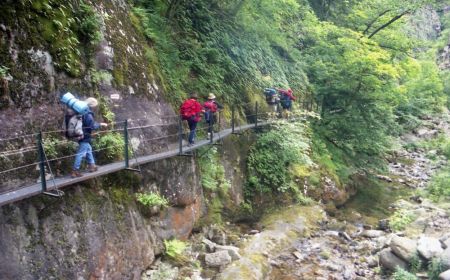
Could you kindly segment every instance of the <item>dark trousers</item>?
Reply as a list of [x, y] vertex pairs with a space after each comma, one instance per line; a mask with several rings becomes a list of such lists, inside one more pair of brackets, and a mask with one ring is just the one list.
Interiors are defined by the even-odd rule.
[[190, 118], [192, 119], [188, 119], [188, 124], [190, 131], [188, 139], [189, 144], [193, 144], [194, 143], [196, 130], [197, 122], [193, 119], [195, 118]]

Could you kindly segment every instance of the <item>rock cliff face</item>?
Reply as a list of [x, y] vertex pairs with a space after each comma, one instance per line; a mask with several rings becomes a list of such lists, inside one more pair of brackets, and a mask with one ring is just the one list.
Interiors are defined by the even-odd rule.
[[[44, 196], [39, 196], [9, 205], [0, 207], [0, 279], [139, 279], [141, 274], [163, 250], [162, 239], [173, 238], [187, 238], [204, 209], [202, 191], [194, 158], [180, 157], [141, 166], [142, 172], [138, 174], [125, 171], [88, 181], [79, 185], [66, 187], [64, 197], [57, 199]], [[73, 7], [79, 5], [80, 1], [5, 1], [0, 8], [0, 65], [8, 69], [0, 87], [0, 139], [11, 138], [30, 133], [59, 129], [64, 110], [59, 104], [59, 94], [70, 90], [81, 97], [96, 96], [104, 106], [103, 110], [115, 113], [115, 122], [131, 118], [130, 126], [168, 122], [166, 117], [175, 115], [173, 108], [164, 100], [163, 91], [145, 56], [147, 43], [130, 20], [130, 8], [125, 1], [85, 1], [100, 18], [102, 35], [100, 42], [90, 49], [72, 42], [71, 31], [72, 26], [59, 17], [62, 12], [66, 18], [76, 17]], [[176, 133], [176, 126], [166, 126], [158, 128], [131, 132], [130, 139], [137, 155], [152, 151], [160, 151], [170, 147], [176, 139], [163, 139], [147, 142], [142, 140], [149, 135], [156, 137]], [[134, 193], [145, 191], [158, 191], [169, 199], [171, 207], [154, 216], [148, 216], [141, 212], [135, 200]], [[20, 174], [1, 174], [0, 192], [18, 185], [25, 185], [36, 180], [37, 174], [34, 165]], [[18, 149], [34, 144], [34, 137], [20, 138], [17, 142], [1, 143], [1, 150]], [[6, 170], [17, 160], [36, 156], [24, 153], [11, 158], [0, 155], [1, 170]], [[50, 37], [46, 32], [57, 29], [60, 24], [64, 28]], [[64, 48], [74, 47], [74, 54]], [[62, 42], [74, 45], [54, 45]], [[62, 56], [75, 59], [64, 60]], [[98, 116], [106, 114], [99, 112]]]

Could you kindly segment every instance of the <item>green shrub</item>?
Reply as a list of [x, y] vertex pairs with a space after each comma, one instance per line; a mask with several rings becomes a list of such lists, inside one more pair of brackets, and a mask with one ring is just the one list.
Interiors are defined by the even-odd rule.
[[79, 29], [82, 36], [83, 41], [87, 43], [92, 46], [97, 45], [100, 41], [102, 35], [100, 31], [100, 17], [94, 10], [90, 5], [81, 2], [80, 7], [80, 11], [79, 9], [78, 15], [80, 19], [78, 23], [79, 23]]
[[417, 252], [416, 252], [413, 257], [409, 260], [410, 271], [413, 273], [419, 272], [422, 267], [422, 262], [420, 257]]
[[105, 158], [109, 160], [122, 160], [124, 157], [124, 144], [125, 146], [123, 135], [119, 133], [112, 132], [100, 135], [94, 142], [93, 145], [95, 150], [99, 151], [101, 155]]
[[393, 274], [391, 279], [394, 280], [417, 280], [418, 278], [413, 274], [397, 266], [395, 273]]
[[200, 172], [202, 186], [207, 189], [213, 191], [220, 189], [228, 189], [230, 186], [230, 182], [225, 179], [225, 171], [223, 166], [219, 160], [219, 156], [215, 147], [205, 151], [202, 157], [200, 157], [199, 162], [201, 173]]
[[415, 215], [407, 211], [407, 210], [402, 209], [400, 210], [395, 212], [389, 219], [389, 223], [392, 229], [396, 231], [402, 230], [409, 224], [415, 220]]
[[432, 177], [431, 181], [426, 190], [426, 192], [431, 199], [436, 202], [447, 200], [450, 196], [450, 166], [446, 165], [448, 166], [445, 167]]
[[187, 245], [185, 242], [175, 239], [171, 239], [173, 240], [164, 240], [165, 254], [167, 256], [173, 260], [177, 262], [185, 262], [187, 258], [183, 255], [183, 253], [187, 247]]
[[295, 123], [281, 122], [274, 125], [270, 131], [265, 132], [259, 136], [255, 144], [251, 147], [247, 162], [249, 173], [249, 178], [246, 185], [246, 193], [250, 195], [256, 191], [263, 193], [274, 191], [275, 192], [285, 192], [291, 188], [291, 182], [290, 167], [296, 164], [302, 164], [308, 166], [313, 164], [309, 156], [310, 145], [308, 129], [304, 123]]
[[136, 196], [138, 202], [145, 206], [150, 207], [155, 206], [168, 207], [169, 203], [167, 199], [164, 197], [156, 193], [137, 193]]
[[430, 280], [438, 280], [439, 278], [440, 273], [441, 273], [444, 271], [442, 265], [442, 264], [439, 258], [433, 258], [429, 264], [428, 267], [428, 275]]
[[2, 79], [6, 77], [8, 73], [9, 68], [4, 66], [0, 65], [0, 79]]

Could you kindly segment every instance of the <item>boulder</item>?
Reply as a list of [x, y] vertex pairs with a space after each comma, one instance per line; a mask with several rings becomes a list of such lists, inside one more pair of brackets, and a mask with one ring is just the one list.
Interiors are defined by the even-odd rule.
[[364, 230], [361, 235], [368, 238], [376, 238], [381, 236], [385, 234], [384, 231], [378, 230]]
[[217, 245], [217, 244], [205, 238], [201, 241], [206, 245], [206, 248], [208, 252], [214, 252]]
[[444, 250], [442, 254], [440, 255], [441, 265], [442, 265], [443, 269], [450, 269], [450, 247], [448, 247], [448, 248]]
[[232, 258], [231, 257], [228, 253], [229, 252], [225, 250], [223, 251], [219, 251], [214, 253], [206, 254], [205, 257], [205, 261], [207, 266], [212, 267], [221, 267], [231, 263]]
[[411, 259], [415, 254], [417, 250], [417, 245], [415, 241], [408, 238], [396, 236], [396, 234], [392, 239], [390, 245], [391, 251], [398, 257], [405, 261], [409, 262]]
[[424, 236], [422, 236], [418, 241], [417, 245], [417, 249], [420, 255], [426, 259], [426, 260], [430, 260], [434, 257], [440, 255], [443, 251], [441, 244], [439, 240], [435, 238]]
[[381, 265], [385, 268], [389, 270], [395, 270], [397, 266], [403, 269], [407, 269], [407, 263], [392, 253], [390, 249], [386, 248], [380, 252], [379, 258]]
[[217, 250], [215, 251], [227, 251], [232, 260], [237, 260], [241, 258], [240, 254], [239, 253], [239, 248], [234, 246], [228, 246], [220, 245], [216, 245], [215, 249]]
[[449, 270], [442, 272], [439, 276], [439, 280], [450, 280], [450, 270]]

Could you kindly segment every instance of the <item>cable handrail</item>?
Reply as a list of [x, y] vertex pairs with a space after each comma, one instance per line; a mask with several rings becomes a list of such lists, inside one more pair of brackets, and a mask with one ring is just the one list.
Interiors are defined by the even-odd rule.
[[[124, 128], [106, 130], [98, 131], [97, 134], [102, 134], [119, 132], [156, 127], [164, 127], [178, 125], [182, 125], [177, 133], [176, 133], [150, 138], [143, 137], [140, 143], [145, 143], [177, 136], [180, 137], [180, 154], [181, 152], [181, 139], [188, 135], [189, 131], [183, 119], [180, 123], [181, 117], [180, 115], [172, 115], [170, 116], [162, 116], [165, 118], [178, 118], [177, 122], [162, 123], [137, 126], [127, 128], [127, 122], [134, 122], [142, 120], [150, 120], [147, 118], [133, 119], [115, 122], [117, 124], [121, 123], [125, 124]], [[232, 127], [242, 127], [245, 123], [250, 124], [254, 124], [256, 128], [260, 118], [268, 115], [274, 112], [267, 112], [267, 110], [258, 111], [258, 107], [255, 103], [255, 113], [244, 114], [236, 118], [236, 114], [232, 118], [231, 123]], [[48, 163], [75, 157], [84, 153], [76, 153], [68, 155], [56, 157], [16, 167], [11, 168], [7, 170], [0, 171], [1, 174], [25, 168], [44, 162]], [[47, 140], [42, 140], [42, 138], [37, 146], [30, 146], [18, 149], [0, 152], [0, 156], [10, 156], [26, 152], [39, 151], [39, 145], [43, 145], [47, 144]], [[123, 148], [123, 144], [118, 145], [113, 145], [106, 147], [93, 150], [92, 152], [99, 152], [110, 149]], [[18, 139], [30, 136], [36, 136], [40, 133], [32, 133], [10, 138], [0, 139], [0, 141], [5, 141], [9, 139]], [[212, 128], [209, 124], [204, 126], [200, 125], [196, 128], [196, 132], [208, 131]], [[67, 145], [74, 142], [66, 140], [51, 144], [58, 146]], [[41, 132], [41, 136], [44, 133], [48, 134], [58, 132], [62, 132], [66, 130], [55, 130], [51, 131]], [[244, 120], [250, 117], [257, 117], [248, 123]], [[221, 127], [224, 129], [229, 125], [226, 125]], [[220, 131], [216, 133], [220, 136]], [[143, 131], [140, 135], [145, 135]], [[126, 157], [127, 163], [129, 159]], [[251, 103], [244, 103], [243, 105]], [[128, 135], [126, 132], [124, 135]]]
[[40, 163], [40, 161], [38, 162], [33, 162], [35, 163], [19, 166], [20, 167], [11, 168], [7, 170], [0, 171], [0, 174], [2, 174], [13, 171], [36, 165]]

